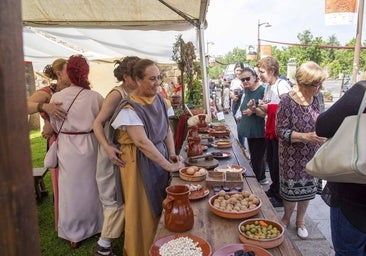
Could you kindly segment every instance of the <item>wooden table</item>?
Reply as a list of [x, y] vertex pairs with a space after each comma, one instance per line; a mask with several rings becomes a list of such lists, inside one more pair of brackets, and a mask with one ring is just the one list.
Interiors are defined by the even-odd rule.
[[[231, 244], [240, 243], [238, 231], [238, 225], [243, 220], [233, 220], [221, 218], [210, 211], [208, 200], [213, 195], [213, 191], [210, 189], [210, 195], [203, 199], [196, 201], [191, 201], [191, 206], [194, 213], [194, 225], [192, 229], [186, 233], [194, 234], [206, 240], [211, 246], [213, 252], [226, 245]], [[243, 188], [258, 196], [262, 202], [261, 210], [259, 214], [252, 217], [261, 217], [279, 222], [280, 220], [277, 216], [276, 212], [259, 183], [258, 183], [250, 166], [244, 156], [238, 141], [231, 136], [232, 143], [233, 145], [231, 149], [226, 149], [223, 151], [228, 151], [232, 153], [232, 157], [230, 159], [220, 160], [220, 165], [227, 165], [231, 164], [243, 166], [247, 169], [247, 171], [244, 176]], [[275, 256], [289, 255], [293, 256], [298, 255], [302, 255], [297, 247], [290, 239], [285, 231], [285, 238], [283, 243], [278, 247], [271, 249], [266, 249], [269, 251]], [[160, 219], [155, 238], [155, 241], [168, 235], [174, 234], [166, 229], [164, 225], [164, 212]], [[171, 184], [187, 184], [188, 182], [181, 180], [176, 173], [172, 179]], [[218, 150], [215, 148], [209, 148], [208, 152]], [[185, 152], [183, 149], [180, 155], [185, 156]], [[205, 185], [205, 181], [195, 184]]]

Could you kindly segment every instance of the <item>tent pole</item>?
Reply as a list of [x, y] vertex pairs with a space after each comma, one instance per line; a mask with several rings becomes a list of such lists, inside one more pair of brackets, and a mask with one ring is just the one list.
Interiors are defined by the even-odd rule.
[[356, 38], [354, 56], [353, 67], [352, 84], [351, 82], [352, 85], [356, 83], [357, 81], [357, 77], [359, 69], [360, 55], [361, 42], [362, 30], [363, 22], [364, 4], [364, 0], [359, 0], [358, 12], [357, 21]]
[[0, 83], [0, 132], [1, 136], [0, 143], [0, 178], [1, 182], [0, 191], [1, 219], [0, 217], [0, 242], [1, 254], [13, 256], [18, 255], [40, 255], [40, 250], [38, 226], [35, 201], [34, 184], [31, 166], [31, 157], [28, 124], [26, 106], [25, 73], [25, 68], [23, 52], [22, 27], [21, 0], [1, 0], [0, 5], [0, 64], [1, 68]]
[[205, 47], [204, 38], [204, 24], [201, 24], [197, 29], [199, 44], [199, 48], [201, 67], [202, 71], [203, 85], [203, 102], [204, 108], [209, 116], [211, 116], [210, 108], [209, 103], [209, 95], [208, 84], [207, 67], [207, 63], [205, 54], [205, 50], [204, 45]]

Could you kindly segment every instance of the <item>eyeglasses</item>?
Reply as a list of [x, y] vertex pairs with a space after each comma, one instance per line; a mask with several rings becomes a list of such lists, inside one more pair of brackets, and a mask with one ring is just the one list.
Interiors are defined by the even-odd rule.
[[322, 82], [319, 82], [315, 84], [310, 84], [309, 86], [313, 87], [318, 88], [322, 86]]
[[239, 79], [243, 82], [247, 82], [250, 81], [251, 77], [250, 76], [248, 77], [243, 78]]

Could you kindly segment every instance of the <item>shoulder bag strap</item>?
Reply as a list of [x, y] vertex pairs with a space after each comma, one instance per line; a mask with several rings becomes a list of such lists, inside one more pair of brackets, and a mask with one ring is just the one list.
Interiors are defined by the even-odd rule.
[[355, 165], [359, 173], [363, 174], [364, 172], [364, 170], [360, 170], [357, 163], [358, 163], [359, 159], [359, 139], [360, 120], [366, 106], [366, 92], [365, 90], [363, 98], [358, 111], [357, 120], [356, 129], [354, 137], [356, 153], [356, 156]]
[[[75, 101], [77, 97], [78, 97], [82, 90], [83, 92], [84, 88], [82, 88], [77, 94], [73, 100], [68, 108], [66, 113], [68, 113], [71, 107]], [[57, 133], [57, 135], [61, 132], [61, 130], [63, 126], [65, 119], [64, 119]], [[57, 140], [58, 140], [58, 136], [57, 136]]]

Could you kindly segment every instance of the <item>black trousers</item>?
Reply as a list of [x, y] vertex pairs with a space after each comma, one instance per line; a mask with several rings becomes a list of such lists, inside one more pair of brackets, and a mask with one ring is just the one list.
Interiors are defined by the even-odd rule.
[[265, 139], [263, 138], [247, 138], [250, 155], [252, 167], [258, 181], [262, 180], [266, 178], [265, 173], [265, 164], [264, 160], [265, 150]]
[[272, 182], [269, 189], [270, 194], [271, 194], [278, 199], [281, 199], [279, 192], [280, 185], [279, 182], [279, 166], [278, 145], [278, 140], [276, 139], [271, 139], [273, 140], [266, 139], [265, 143], [266, 145], [266, 160], [268, 164], [270, 175]]

